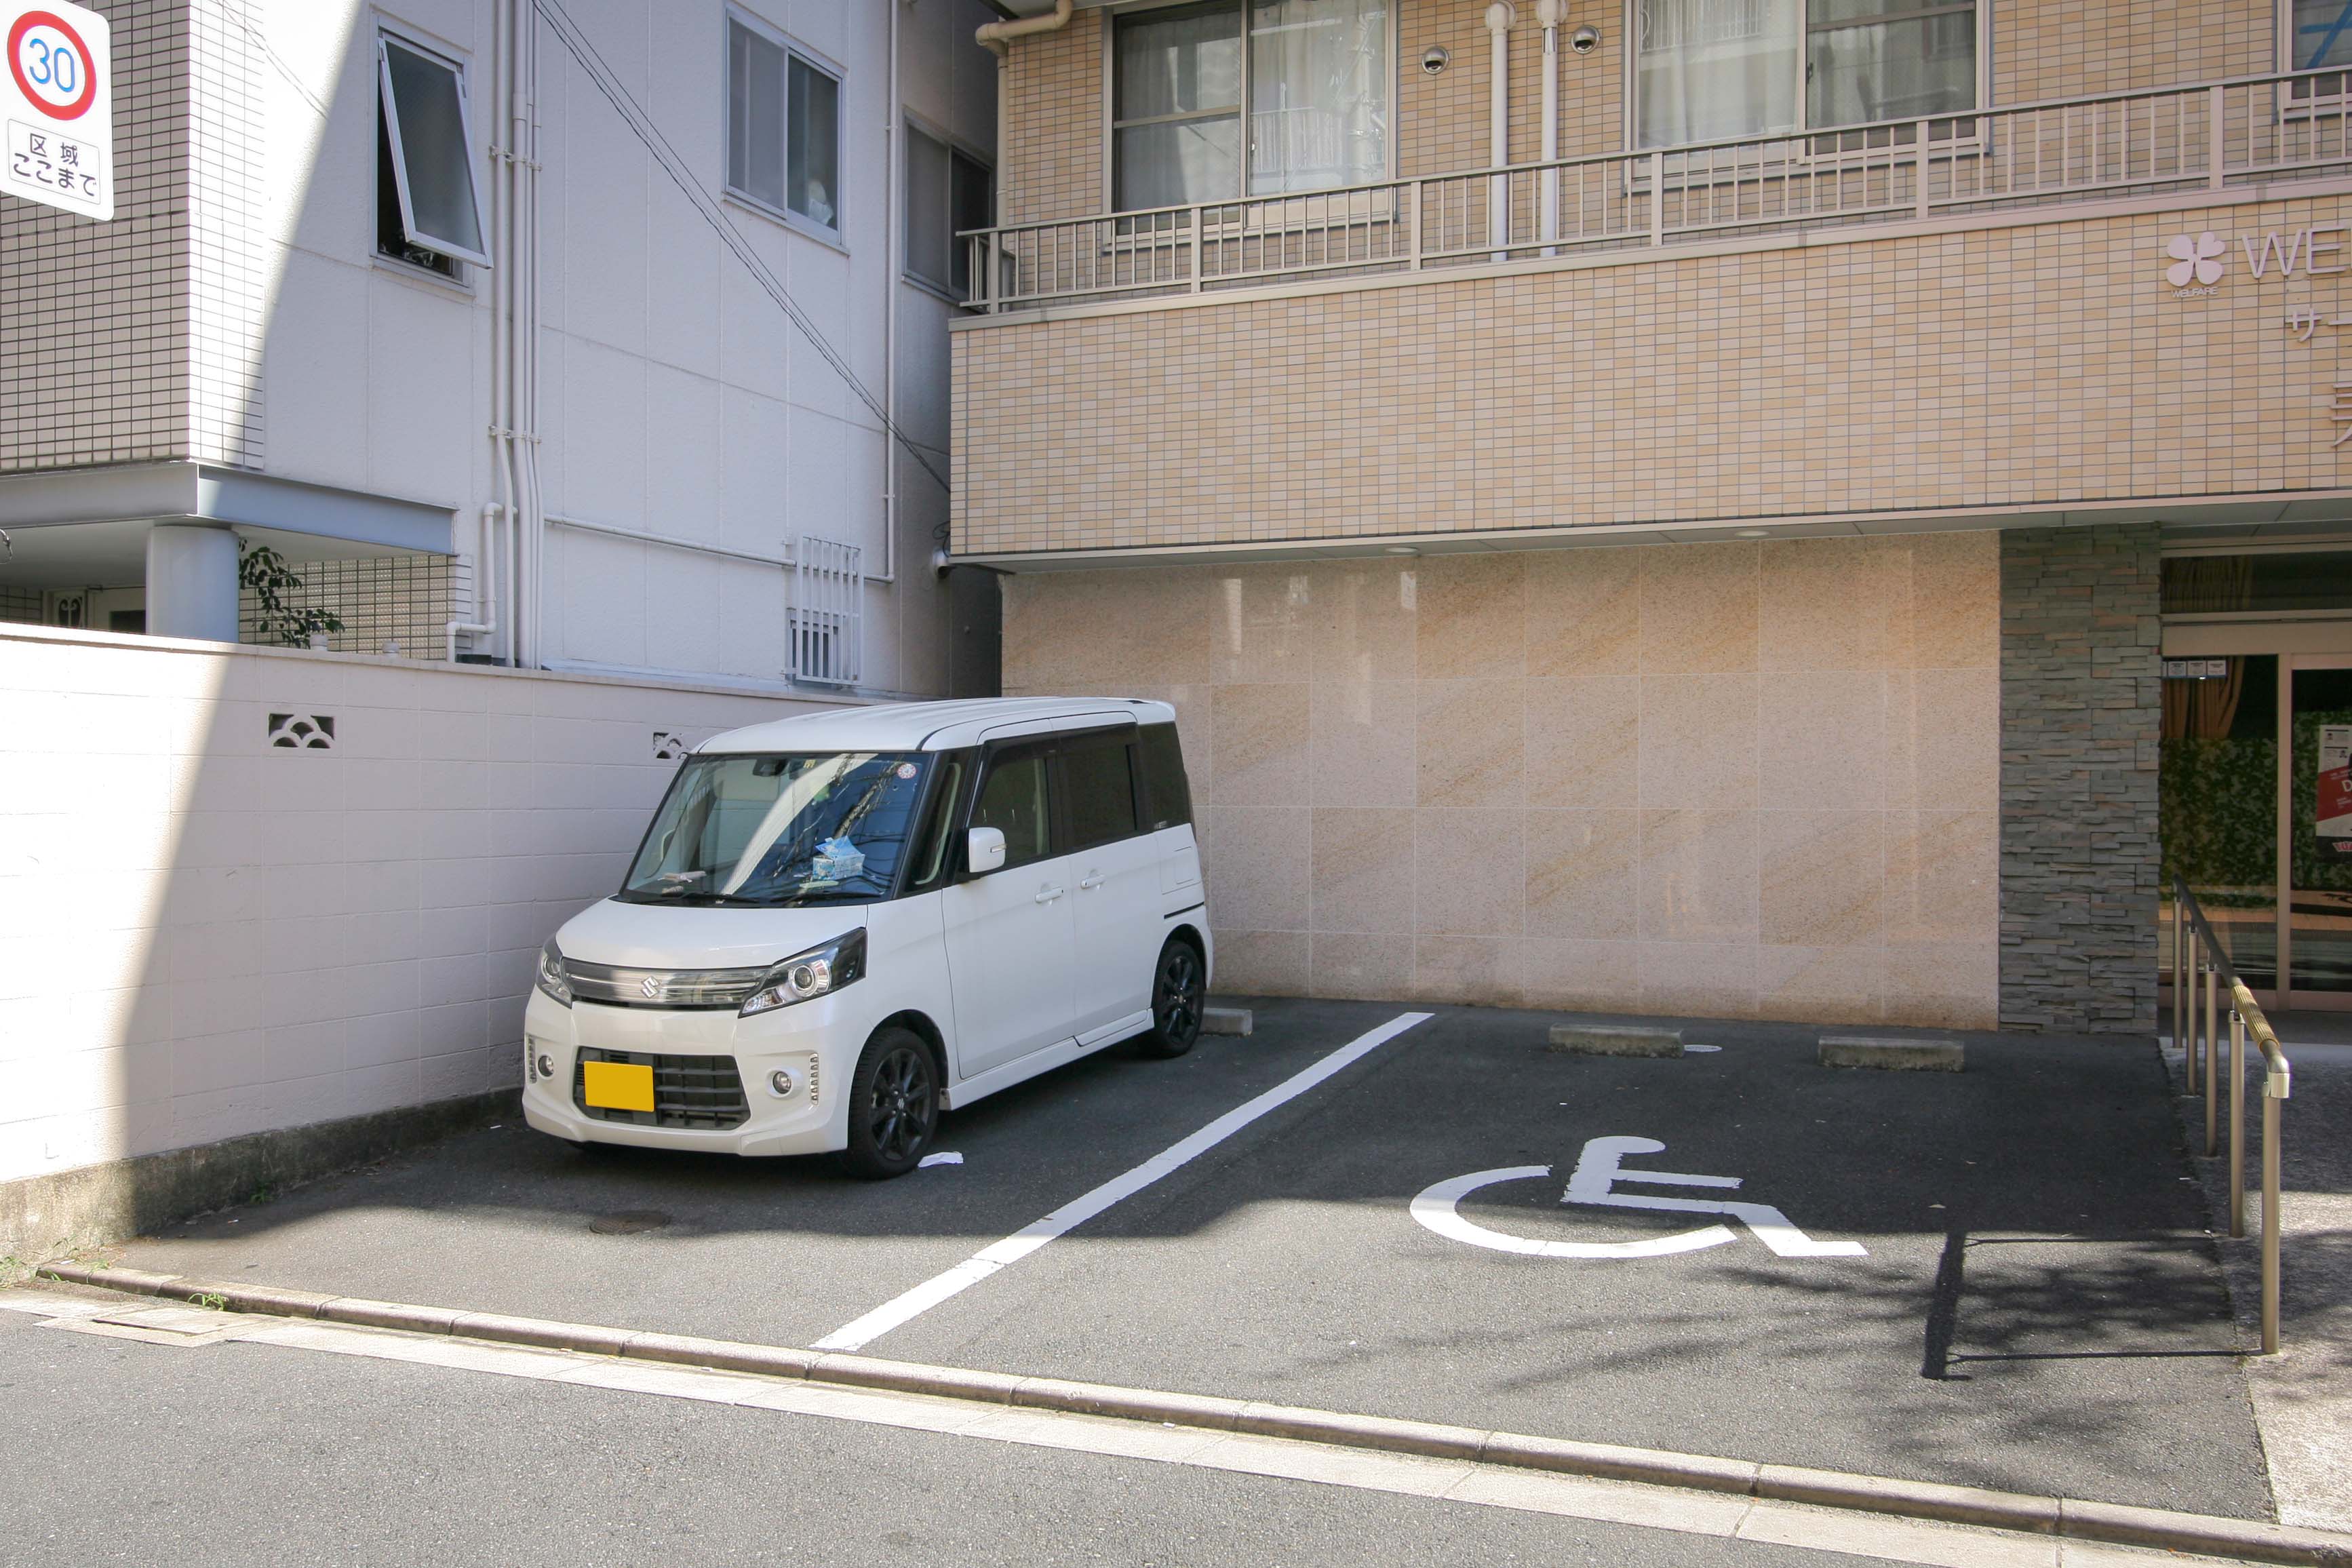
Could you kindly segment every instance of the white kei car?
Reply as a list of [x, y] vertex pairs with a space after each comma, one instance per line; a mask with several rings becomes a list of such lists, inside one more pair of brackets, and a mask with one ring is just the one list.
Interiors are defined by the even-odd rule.
[[1000, 699], [842, 710], [756, 725], [707, 741], [681, 765], [618, 892], [570, 920], [544, 947], [525, 1018], [524, 1112], [530, 1126], [573, 1142], [772, 1155], [840, 1151], [853, 1173], [882, 1178], [912, 1170], [933, 1142], [942, 1112], [1115, 1043], [1140, 1037], [1149, 1055], [1180, 1056], [1197, 1039], [1213, 954], [1186, 777], [1171, 706], [1123, 699]]

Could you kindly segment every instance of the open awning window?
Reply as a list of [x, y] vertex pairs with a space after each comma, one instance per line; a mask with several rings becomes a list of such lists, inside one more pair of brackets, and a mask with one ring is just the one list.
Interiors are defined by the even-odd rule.
[[380, 38], [381, 90], [402, 223], [412, 245], [478, 266], [489, 267], [483, 238], [485, 229], [460, 68], [387, 35]]

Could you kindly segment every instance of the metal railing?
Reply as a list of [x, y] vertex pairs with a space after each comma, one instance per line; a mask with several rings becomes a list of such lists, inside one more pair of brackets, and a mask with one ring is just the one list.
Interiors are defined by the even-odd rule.
[[2178, 88], [2096, 95], [1901, 121], [1574, 158], [1338, 188], [970, 230], [971, 309], [1003, 312], [1057, 301], [1141, 297], [1701, 242], [1753, 234], [2227, 188], [2286, 176], [2352, 175], [2352, 73], [2340, 68], [2244, 78]]
[[[2280, 1163], [2282, 1107], [2291, 1090], [2291, 1064], [2252, 994], [2237, 974], [2210, 921], [2183, 880], [2175, 876], [2172, 958], [2172, 1038], [2184, 1053], [2188, 1091], [2204, 1097], [2205, 1152], [2209, 1158], [2219, 1153], [2220, 1082], [2226, 1072], [2228, 1083], [2229, 1236], [2244, 1237], [2244, 1053], [2247, 1036], [2251, 1031], [2265, 1060], [2262, 1117], [2260, 1278], [2261, 1283], [2260, 1331], [2263, 1354], [2278, 1351], [2281, 1283]], [[2219, 1064], [2220, 996], [2225, 986], [2229, 996], [2230, 1051], [2226, 1069]], [[2197, 991], [2202, 986], [2201, 1026]]]
[[863, 625], [862, 552], [858, 546], [803, 534], [791, 570], [787, 621], [787, 677], [804, 683], [854, 687], [862, 679]]

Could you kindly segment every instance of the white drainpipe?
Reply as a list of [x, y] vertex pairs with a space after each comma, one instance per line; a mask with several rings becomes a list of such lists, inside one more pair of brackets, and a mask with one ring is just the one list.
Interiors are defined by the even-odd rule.
[[[1508, 29], [1516, 23], [1517, 14], [1512, 0], [1493, 0], [1485, 12], [1485, 24], [1490, 35], [1490, 166], [1500, 172], [1509, 163], [1508, 121]], [[1498, 172], [1490, 179], [1489, 209], [1490, 244], [1507, 246], [1510, 237], [1509, 175]], [[1498, 262], [1507, 260], [1507, 251], [1498, 249], [1492, 258]]]
[[[1538, 0], [1538, 16], [1543, 31], [1541, 122], [1541, 161], [1549, 165], [1559, 158], [1559, 32], [1566, 9], [1565, 0]], [[1556, 169], [1546, 168], [1539, 177], [1540, 237], [1549, 242], [1559, 237], [1559, 174]], [[1548, 246], [1543, 254], [1549, 258], [1557, 252]]]
[[537, 148], [538, 18], [531, 0], [512, 0], [516, 36], [509, 135], [513, 152], [517, 246], [511, 330], [516, 339], [509, 356], [520, 374], [512, 376], [513, 459], [518, 509], [507, 520], [524, 571], [509, 581], [515, 605], [515, 664], [534, 668], [541, 665], [544, 509], [539, 471], [540, 265], [541, 224]]
[[998, 200], [997, 222], [1005, 222], [1013, 204], [1010, 200], [1010, 165], [1006, 155], [1009, 133], [1009, 43], [1015, 38], [1058, 30], [1067, 26], [1074, 13], [1074, 0], [1056, 0], [1052, 12], [1021, 20], [988, 23], [976, 29], [975, 40], [997, 57], [997, 112], [996, 121]]
[[[453, 665], [457, 659], [457, 639], [460, 633], [480, 636], [493, 636], [498, 629], [491, 563], [495, 557], [494, 523], [504, 509], [499, 501], [490, 501], [482, 508], [476, 579], [471, 592], [478, 620], [469, 621], [452, 619], [445, 624], [446, 658]], [[493, 355], [495, 363], [496, 350], [494, 340]]]
[[885, 216], [886, 236], [884, 348], [885, 468], [882, 495], [884, 539], [882, 583], [894, 583], [898, 510], [898, 464], [897, 334], [903, 260], [901, 250], [904, 226], [900, 216], [903, 153], [900, 145], [901, 101], [900, 62], [901, 9], [912, 0], [885, 0], [887, 11], [887, 102], [885, 126], [886, 166]]

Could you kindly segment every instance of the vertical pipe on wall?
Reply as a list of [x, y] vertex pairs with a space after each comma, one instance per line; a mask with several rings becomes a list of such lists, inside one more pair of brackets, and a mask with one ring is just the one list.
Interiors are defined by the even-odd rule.
[[512, 123], [519, 257], [516, 267], [515, 362], [520, 369], [513, 394], [516, 418], [514, 447], [528, 582], [518, 584], [518, 620], [529, 627], [516, 660], [536, 668], [541, 661], [544, 510], [539, 468], [540, 244], [539, 170], [537, 141], [538, 18], [532, 0], [513, 0], [516, 27], [515, 59], [517, 79]]
[[882, 497], [884, 533], [882, 583], [894, 583], [898, 509], [898, 379], [897, 345], [899, 300], [904, 259], [904, 174], [900, 128], [903, 117], [900, 70], [901, 12], [909, 0], [887, 0], [887, 105], [884, 130], [886, 153], [884, 370], [885, 459]]
[[1008, 156], [1010, 115], [1009, 47], [1012, 40], [1066, 27], [1074, 16], [1075, 0], [1055, 0], [1053, 11], [1028, 18], [986, 23], [975, 30], [974, 40], [995, 55], [997, 67], [996, 176], [1000, 186], [996, 218], [999, 223], [1009, 221], [1013, 210], [1011, 175], [1012, 164]]
[[[1508, 174], [1501, 172], [1509, 164], [1508, 123], [1508, 31], [1517, 17], [1512, 0], [1493, 0], [1485, 12], [1485, 24], [1490, 35], [1490, 166], [1497, 172], [1489, 179], [1489, 244], [1507, 247], [1510, 237]], [[1499, 262], [1507, 258], [1507, 251], [1498, 248], [1492, 258]]]
[[[1560, 155], [1559, 30], [1565, 15], [1565, 0], [1538, 0], [1538, 16], [1542, 28], [1541, 161], [1547, 166], [1539, 176], [1540, 236], [1548, 242], [1559, 237], [1559, 173], [1550, 166]], [[1547, 258], [1557, 254], [1549, 245], [1543, 253]]]

